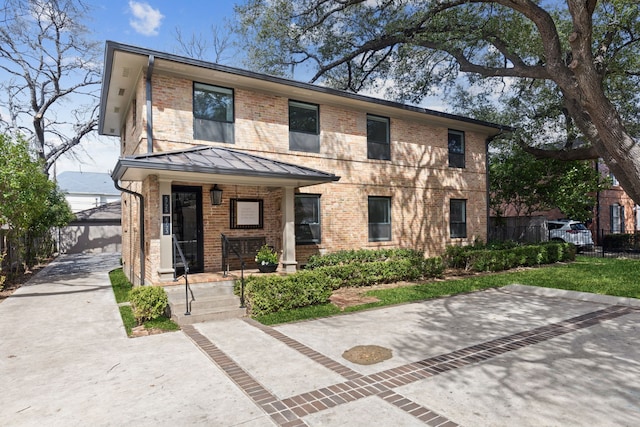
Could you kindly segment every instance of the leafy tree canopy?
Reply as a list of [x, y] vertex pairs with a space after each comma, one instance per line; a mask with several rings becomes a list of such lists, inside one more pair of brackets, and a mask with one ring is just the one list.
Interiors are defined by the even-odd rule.
[[567, 160], [603, 159], [632, 198], [640, 204], [640, 146], [635, 142], [639, 136], [640, 100], [640, 2], [636, 0], [566, 0], [562, 1], [512, 0], [247, 0], [236, 8], [239, 32], [245, 41], [249, 66], [264, 72], [290, 76], [295, 69], [311, 73], [311, 81], [356, 92], [365, 90], [406, 102], [419, 102], [427, 95], [444, 94], [458, 109], [470, 106], [513, 113], [513, 126], [518, 128], [515, 138], [526, 151], [536, 156]]
[[42, 232], [53, 226], [63, 226], [74, 217], [64, 197], [43, 172], [40, 161], [33, 161], [30, 155], [27, 141], [21, 138], [14, 141], [5, 135], [0, 134], [0, 222], [21, 233], [31, 232], [35, 233]]

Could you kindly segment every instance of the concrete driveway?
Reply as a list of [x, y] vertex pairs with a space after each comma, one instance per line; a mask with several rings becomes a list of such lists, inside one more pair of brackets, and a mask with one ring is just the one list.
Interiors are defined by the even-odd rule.
[[[142, 425], [273, 426], [437, 426], [636, 426], [640, 417], [640, 301], [518, 286], [268, 328], [245, 318], [187, 326], [182, 331], [132, 339], [126, 337], [106, 272], [118, 266], [118, 255], [63, 255], [0, 305], [0, 426]], [[372, 365], [360, 365], [347, 361], [341, 354], [356, 345], [378, 345], [392, 350], [392, 359]]]

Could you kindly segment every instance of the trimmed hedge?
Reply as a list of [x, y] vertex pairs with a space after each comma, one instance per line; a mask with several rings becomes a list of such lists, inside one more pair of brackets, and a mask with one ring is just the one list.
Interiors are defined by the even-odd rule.
[[391, 283], [401, 281], [411, 281], [426, 278], [441, 277], [444, 270], [444, 265], [440, 258], [402, 258], [386, 261], [380, 261], [357, 263], [350, 263], [339, 265], [331, 265], [317, 268], [313, 271], [320, 271], [330, 277], [340, 279], [341, 282], [340, 287], [354, 287], [369, 286], [382, 283]]
[[603, 249], [611, 251], [620, 251], [622, 252], [627, 251], [632, 252], [636, 252], [640, 251], [640, 233], [627, 233], [625, 234], [609, 234], [604, 236], [603, 241]]
[[412, 249], [386, 249], [370, 250], [362, 249], [360, 250], [347, 250], [339, 251], [323, 255], [312, 255], [305, 266], [306, 269], [315, 269], [321, 267], [360, 263], [380, 262], [401, 259], [424, 259], [423, 253]]
[[326, 303], [333, 290], [343, 287], [353, 287], [368, 286], [381, 283], [390, 283], [405, 280], [411, 281], [423, 278], [441, 277], [445, 267], [441, 258], [425, 259], [421, 252], [404, 249], [374, 250], [342, 251], [322, 256], [313, 256], [305, 269], [289, 275], [251, 276], [245, 281], [245, 296], [252, 315], [256, 316], [294, 308]]
[[[320, 271], [300, 271], [294, 274], [286, 275], [253, 275], [248, 277], [245, 282], [245, 297], [251, 313], [255, 316], [312, 305], [326, 303], [331, 295], [332, 291], [340, 286], [340, 280], [329, 276]], [[236, 282], [236, 290], [240, 284]]]
[[451, 268], [461, 268], [474, 271], [500, 271], [518, 267], [532, 266], [555, 263], [561, 261], [571, 261], [575, 260], [576, 249], [574, 245], [569, 243], [547, 243], [538, 245], [517, 246], [509, 249], [497, 250], [482, 249], [476, 245], [467, 247], [455, 246], [448, 247], [444, 257], [446, 265]]

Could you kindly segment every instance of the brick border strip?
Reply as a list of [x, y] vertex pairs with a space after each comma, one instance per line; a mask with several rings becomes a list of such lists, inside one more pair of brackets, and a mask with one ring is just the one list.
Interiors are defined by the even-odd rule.
[[[360, 376], [351, 380], [314, 391], [283, 399], [282, 403], [297, 415], [301, 417], [361, 398], [376, 395], [432, 426], [455, 426], [455, 423], [412, 401], [391, 390], [433, 376], [452, 370], [475, 364], [502, 354], [546, 341], [553, 338], [640, 310], [626, 306], [612, 306], [564, 320], [464, 348], [445, 354], [440, 355], [372, 374]], [[245, 320], [271, 336], [281, 341], [331, 370], [338, 372], [333, 366], [339, 363], [323, 355], [317, 358], [316, 351], [272, 328], [251, 320]]]
[[457, 424], [392, 390], [399, 387], [452, 370], [475, 364], [502, 354], [532, 345], [640, 310], [630, 306], [611, 306], [603, 309], [467, 347], [451, 352], [368, 375], [362, 375], [351, 369], [272, 328], [249, 319], [245, 321], [327, 368], [345, 377], [347, 381], [280, 400], [199, 332], [191, 325], [183, 326], [183, 330], [230, 378], [239, 387], [279, 425], [286, 427], [306, 427], [302, 417], [369, 396], [376, 396], [431, 426], [446, 427], [455, 427]]
[[282, 404], [279, 399], [270, 392], [234, 361], [191, 325], [183, 325], [182, 330], [203, 352], [209, 356], [211, 360], [227, 374], [229, 378], [259, 406], [279, 425], [285, 427], [301, 427], [306, 425], [300, 418]]
[[347, 379], [351, 380], [363, 377], [363, 375], [344, 365], [307, 346], [292, 338], [271, 327], [262, 324], [251, 318], [243, 318], [244, 321], [254, 327], [260, 330], [266, 334], [280, 341], [296, 351], [320, 364], [324, 367], [331, 370]]

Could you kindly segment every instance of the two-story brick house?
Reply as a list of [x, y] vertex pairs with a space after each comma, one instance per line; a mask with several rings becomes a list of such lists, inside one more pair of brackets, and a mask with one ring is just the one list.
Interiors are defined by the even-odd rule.
[[123, 191], [123, 268], [133, 282], [159, 283], [172, 276], [174, 263], [172, 234], [176, 236], [191, 265], [191, 272], [215, 272], [223, 270], [221, 233], [234, 240], [263, 241], [277, 249], [282, 271], [292, 272], [312, 254], [347, 249], [391, 247], [417, 248], [429, 256], [440, 255], [447, 245], [487, 238], [487, 180], [486, 153], [488, 141], [503, 130], [499, 125], [331, 89], [107, 41], [100, 111], [99, 134], [117, 136], [121, 138], [121, 156], [111, 177]]

